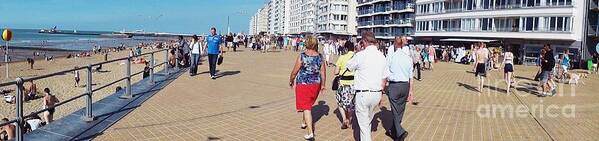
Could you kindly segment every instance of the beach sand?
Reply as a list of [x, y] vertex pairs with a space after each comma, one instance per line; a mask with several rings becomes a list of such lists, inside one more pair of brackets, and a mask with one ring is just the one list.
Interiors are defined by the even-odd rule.
[[[51, 61], [39, 60], [35, 61], [34, 69], [29, 69], [27, 62], [19, 62], [11, 63], [9, 67], [10, 77], [7, 79], [5, 75], [5, 65], [0, 66], [0, 82], [14, 81], [17, 77], [28, 78], [60, 71], [64, 70], [71, 69], [77, 66], [82, 67], [88, 64], [96, 63], [104, 61], [104, 55], [98, 54], [90, 57], [78, 58], [55, 58]], [[44, 79], [34, 81], [37, 86], [39, 98], [24, 103], [24, 115], [28, 115], [32, 112], [37, 111], [42, 109], [43, 91], [44, 88], [49, 88], [52, 94], [56, 95], [59, 100], [63, 101], [78, 95], [82, 94], [86, 91], [85, 84], [86, 86], [87, 70], [79, 70], [81, 80], [76, 88], [73, 72]], [[92, 87], [96, 88], [117, 80], [125, 76], [126, 66], [124, 61], [119, 61], [103, 65], [103, 72], [96, 72], [92, 73], [93, 79]], [[77, 110], [85, 107], [85, 99], [82, 97], [66, 104], [56, 107], [56, 111], [54, 115], [54, 119], [58, 119], [71, 113]], [[117, 86], [125, 87], [125, 82], [123, 81], [93, 93], [93, 102], [97, 101], [109, 95], [114, 93]], [[0, 118], [14, 119], [16, 109], [15, 104], [5, 103], [3, 99], [0, 105]], [[129, 54], [128, 51], [122, 51], [120, 52], [110, 52], [108, 56], [108, 60], [125, 57]], [[156, 65], [165, 61], [165, 52], [158, 52], [155, 56]], [[145, 65], [132, 63], [131, 74], [142, 71]], [[142, 79], [142, 74], [132, 77], [132, 84]], [[15, 85], [1, 88], [15, 90]], [[162, 70], [164, 66], [155, 67], [155, 72]], [[156, 50], [144, 49], [143, 52], [150, 52]], [[149, 61], [151, 57], [148, 55], [143, 57]], [[25, 86], [26, 90], [30, 83], [26, 82]], [[14, 96], [14, 91], [10, 94]]]

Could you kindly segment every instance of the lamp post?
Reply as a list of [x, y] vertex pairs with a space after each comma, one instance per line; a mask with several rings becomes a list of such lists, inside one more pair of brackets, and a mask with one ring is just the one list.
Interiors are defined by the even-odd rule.
[[9, 50], [8, 43], [12, 38], [12, 31], [9, 29], [7, 28], [3, 31], [2, 36], [2, 40], [6, 41], [5, 42], [5, 55], [6, 75], [6, 79], [10, 78], [9, 77], [9, 58], [8, 54]]

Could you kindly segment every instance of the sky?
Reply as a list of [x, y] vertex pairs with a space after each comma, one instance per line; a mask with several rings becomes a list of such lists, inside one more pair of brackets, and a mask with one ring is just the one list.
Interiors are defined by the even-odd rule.
[[210, 27], [214, 26], [221, 32], [226, 32], [227, 28], [227, 16], [229, 16], [230, 22], [230, 27], [232, 32], [243, 32], [247, 33], [249, 21], [255, 12], [266, 3], [266, 0], [0, 0], [0, 28], [29, 29], [41, 29], [50, 28], [56, 25], [60, 29], [74, 29], [82, 31], [119, 31], [124, 30], [128, 31], [141, 30], [152, 32], [165, 32], [176, 33], [197, 34], [208, 33]]

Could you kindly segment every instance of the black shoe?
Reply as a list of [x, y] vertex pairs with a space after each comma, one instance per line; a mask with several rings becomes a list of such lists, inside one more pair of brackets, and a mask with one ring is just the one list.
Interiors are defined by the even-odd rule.
[[397, 139], [395, 135], [395, 133], [390, 130], [388, 130], [385, 132], [385, 136], [386, 135], [394, 140], [396, 140]]
[[408, 136], [408, 132], [406, 130], [399, 138], [398, 136], [398, 140], [400, 141], [404, 141]]

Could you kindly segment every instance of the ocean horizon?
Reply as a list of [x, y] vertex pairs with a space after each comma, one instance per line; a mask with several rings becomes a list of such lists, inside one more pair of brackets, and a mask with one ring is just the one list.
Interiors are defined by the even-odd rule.
[[[99, 31], [59, 30], [64, 33], [79, 33], [77, 34], [59, 34], [39, 33], [40, 29], [11, 29], [13, 33], [13, 38], [9, 43], [9, 47], [29, 48], [46, 49], [74, 50], [78, 51], [87, 50], [92, 50], [96, 46], [103, 48], [114, 47], [122, 45], [129, 46], [133, 46], [143, 42], [162, 41], [169, 39], [169, 37], [148, 37], [134, 36], [131, 38], [127, 38], [103, 36], [99, 34], [108, 34], [117, 33], [114, 31]], [[1, 46], [5, 45], [5, 41], [0, 41]]]

